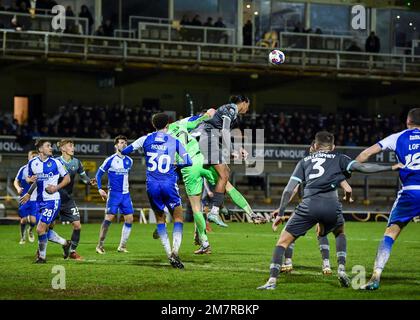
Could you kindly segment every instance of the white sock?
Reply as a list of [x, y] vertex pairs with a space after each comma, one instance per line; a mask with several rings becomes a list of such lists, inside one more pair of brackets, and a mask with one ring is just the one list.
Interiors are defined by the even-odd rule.
[[48, 239], [49, 241], [57, 243], [62, 245], [66, 245], [67, 243], [67, 241], [56, 233], [55, 231], [50, 229], [48, 232]]
[[173, 253], [177, 255], [178, 255], [179, 249], [182, 241], [183, 231], [183, 223], [181, 222], [176, 222], [174, 223], [173, 236]]
[[163, 246], [168, 257], [168, 259], [171, 255], [171, 253], [172, 253], [168, 235], [167, 233], [166, 224], [162, 223], [163, 224], [157, 224], [157, 228], [160, 240]]
[[131, 232], [132, 226], [132, 224], [130, 223], [124, 223], [122, 230], [120, 245], [121, 247], [125, 247]]
[[217, 215], [219, 215], [219, 207], [215, 206], [213, 206], [210, 212], [210, 214]]

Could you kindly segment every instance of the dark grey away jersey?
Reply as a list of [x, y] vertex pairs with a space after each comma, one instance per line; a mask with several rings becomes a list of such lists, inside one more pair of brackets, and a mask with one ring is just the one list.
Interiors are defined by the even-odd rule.
[[226, 117], [230, 118], [231, 122], [231, 128], [229, 129], [232, 129], [236, 126], [238, 114], [238, 109], [236, 104], [227, 104], [218, 108], [216, 112], [212, 118], [208, 120], [204, 121], [204, 129], [209, 130], [213, 129], [217, 129], [221, 130], [223, 127], [223, 118]]
[[316, 152], [300, 160], [293, 173], [291, 178], [305, 184], [304, 191], [304, 198], [327, 192], [335, 191], [344, 177], [343, 172], [350, 172], [351, 164], [355, 161], [346, 155], [334, 152]]

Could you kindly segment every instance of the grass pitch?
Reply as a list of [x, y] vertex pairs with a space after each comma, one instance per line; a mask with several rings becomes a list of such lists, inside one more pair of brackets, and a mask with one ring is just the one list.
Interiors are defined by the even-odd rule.
[[[105, 245], [106, 255], [98, 255], [95, 251], [100, 225], [96, 224], [83, 225], [81, 240], [78, 251], [84, 258], [83, 262], [63, 260], [61, 246], [53, 243], [48, 243], [47, 264], [37, 265], [33, 263], [37, 244], [28, 242], [24, 245], [19, 245], [19, 226], [0, 226], [0, 299], [215, 299], [279, 299], [420, 299], [420, 224], [410, 223], [394, 246], [390, 260], [384, 272], [380, 289], [375, 292], [362, 292], [349, 288], [341, 288], [336, 277], [335, 240], [330, 234], [331, 258], [334, 275], [325, 277], [321, 273], [321, 259], [314, 230], [309, 231], [307, 236], [298, 240], [295, 247], [294, 272], [281, 276], [276, 291], [262, 292], [255, 289], [266, 281], [272, 252], [279, 233], [273, 233], [269, 224], [259, 226], [232, 222], [226, 230], [212, 225], [214, 231], [209, 235], [213, 250], [212, 255], [196, 256], [192, 253], [195, 248], [192, 241], [193, 223], [186, 223], [180, 256], [185, 265], [185, 270], [173, 269], [169, 264], [159, 241], [151, 238], [155, 225], [134, 224], [128, 244], [129, 254], [116, 252], [122, 227], [115, 223], [111, 225]], [[385, 223], [369, 223], [351, 222], [346, 225], [348, 244], [348, 271], [350, 275], [354, 265], [366, 266], [367, 277], [370, 277], [378, 244], [385, 228]], [[63, 265], [66, 271], [66, 290], [53, 290], [51, 284], [54, 275], [51, 268], [56, 265]], [[60, 235], [69, 238], [71, 234], [71, 226], [57, 225], [55, 229]], [[172, 224], [168, 227], [172, 233]]]

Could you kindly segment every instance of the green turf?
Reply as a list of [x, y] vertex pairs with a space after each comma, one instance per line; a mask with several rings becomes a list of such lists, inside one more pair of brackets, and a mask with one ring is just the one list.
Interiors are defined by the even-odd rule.
[[[267, 278], [272, 251], [278, 236], [273, 233], [269, 225], [257, 226], [249, 224], [231, 223], [226, 230], [213, 225], [214, 232], [209, 234], [214, 254], [194, 257], [192, 238], [193, 225], [189, 222], [185, 227], [184, 238], [180, 256], [185, 263], [185, 270], [174, 269], [168, 264], [159, 240], [152, 239], [153, 225], [135, 224], [128, 244], [129, 254], [116, 253], [122, 226], [115, 223], [111, 226], [105, 246], [107, 253], [102, 256], [94, 253], [99, 230], [99, 224], [84, 225], [79, 252], [86, 260], [82, 262], [63, 260], [61, 246], [49, 242], [46, 265], [33, 265], [36, 243], [19, 245], [18, 226], [0, 226], [0, 299], [405, 299], [420, 299], [420, 224], [410, 224], [395, 244], [391, 257], [383, 275], [381, 289], [375, 292], [362, 292], [351, 289], [340, 288], [335, 275], [322, 276], [320, 266], [321, 260], [314, 231], [310, 231], [307, 236], [298, 240], [295, 249], [294, 265], [295, 271], [291, 274], [281, 276], [276, 290], [271, 292], [257, 291], [256, 287], [263, 284]], [[354, 265], [362, 265], [366, 267], [369, 277], [378, 244], [385, 227], [385, 223], [353, 223], [346, 224], [348, 239], [348, 270], [350, 274]], [[66, 290], [54, 290], [51, 286], [53, 265], [64, 265], [66, 272]], [[57, 225], [55, 231], [70, 238], [70, 226]], [[330, 235], [332, 266], [336, 270], [334, 238]]]

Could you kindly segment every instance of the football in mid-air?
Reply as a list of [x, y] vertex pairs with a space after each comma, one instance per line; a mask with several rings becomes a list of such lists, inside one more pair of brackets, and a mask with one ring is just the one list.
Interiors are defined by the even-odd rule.
[[269, 57], [269, 62], [274, 65], [279, 65], [284, 63], [285, 61], [285, 56], [283, 52], [279, 50], [274, 50], [270, 52]]

